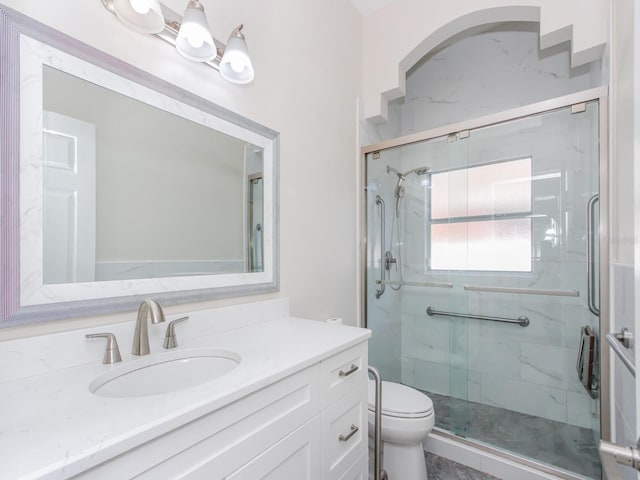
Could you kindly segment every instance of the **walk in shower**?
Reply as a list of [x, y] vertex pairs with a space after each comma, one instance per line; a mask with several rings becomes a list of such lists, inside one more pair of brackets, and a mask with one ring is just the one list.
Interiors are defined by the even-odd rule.
[[383, 379], [403, 383], [427, 393], [435, 403], [437, 435], [455, 438], [567, 478], [601, 478], [597, 447], [601, 432], [601, 399], [609, 384], [598, 374], [602, 364], [598, 347], [601, 322], [598, 311], [607, 303], [606, 249], [600, 249], [606, 230], [606, 133], [603, 129], [606, 107], [598, 89], [498, 114], [486, 119], [404, 137], [365, 147], [366, 245], [364, 263], [366, 324], [373, 332], [370, 347], [370, 364], [379, 370]]

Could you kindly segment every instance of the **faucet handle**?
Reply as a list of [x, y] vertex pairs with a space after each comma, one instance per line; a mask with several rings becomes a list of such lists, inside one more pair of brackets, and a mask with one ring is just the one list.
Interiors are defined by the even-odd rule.
[[164, 349], [171, 349], [177, 347], [177, 341], [175, 333], [175, 324], [182, 322], [188, 319], [188, 315], [174, 320], [169, 323], [167, 327], [163, 345]]
[[112, 364], [121, 362], [122, 360], [117, 341], [115, 335], [111, 333], [97, 333], [93, 334], [86, 334], [86, 338], [106, 338], [107, 342], [105, 351], [102, 364]]

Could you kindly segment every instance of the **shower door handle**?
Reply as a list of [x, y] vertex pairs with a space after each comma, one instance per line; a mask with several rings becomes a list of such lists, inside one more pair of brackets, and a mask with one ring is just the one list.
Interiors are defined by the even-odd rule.
[[380, 206], [380, 217], [381, 221], [380, 232], [381, 241], [380, 248], [380, 287], [376, 291], [375, 295], [376, 299], [379, 299], [385, 291], [385, 286], [384, 282], [385, 278], [385, 257], [384, 259], [385, 251], [385, 204], [383, 199], [378, 195], [376, 195], [376, 204]]
[[595, 264], [595, 234], [594, 230], [595, 218], [595, 205], [599, 200], [599, 194], [594, 194], [589, 200], [587, 206], [587, 276], [588, 284], [587, 288], [588, 304], [588, 308], [594, 315], [599, 316], [601, 312], [595, 302], [596, 295]]
[[640, 451], [637, 447], [622, 447], [613, 443], [601, 440], [599, 447], [599, 454], [604, 472], [607, 480], [621, 480], [622, 478], [619, 465], [627, 466], [640, 471]]

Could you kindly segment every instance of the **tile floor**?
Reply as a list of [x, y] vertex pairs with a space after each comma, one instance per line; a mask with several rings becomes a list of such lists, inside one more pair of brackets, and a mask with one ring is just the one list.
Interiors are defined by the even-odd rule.
[[[452, 398], [446, 396], [425, 392], [434, 402], [437, 426], [468, 438], [475, 440], [573, 472], [592, 479], [601, 479], [601, 472], [594, 432], [591, 430], [500, 408]], [[442, 479], [474, 478], [450, 476]], [[440, 479], [436, 476], [430, 478]]]

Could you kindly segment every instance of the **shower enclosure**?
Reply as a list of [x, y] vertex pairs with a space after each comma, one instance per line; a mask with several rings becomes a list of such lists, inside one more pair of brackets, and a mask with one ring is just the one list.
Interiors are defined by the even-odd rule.
[[606, 311], [608, 283], [606, 242], [607, 221], [605, 101], [602, 90], [573, 95], [453, 126], [403, 137], [364, 148], [366, 241], [364, 264], [366, 324], [373, 332], [370, 348], [370, 364], [379, 370], [383, 379], [403, 383], [425, 392], [434, 400], [437, 433], [567, 478], [601, 478], [597, 441], [608, 434], [608, 419], [600, 419], [601, 404], [607, 401], [609, 381], [598, 374], [607, 361], [598, 351], [599, 331], [607, 332], [607, 319], [599, 317], [599, 310]]

